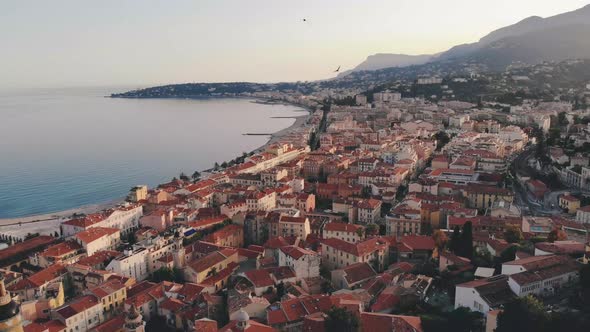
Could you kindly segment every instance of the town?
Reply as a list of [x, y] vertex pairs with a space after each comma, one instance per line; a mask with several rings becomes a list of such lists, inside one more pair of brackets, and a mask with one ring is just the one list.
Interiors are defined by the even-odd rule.
[[[0, 251], [0, 330], [35, 332], [128, 331], [373, 331], [542, 331], [556, 329], [579, 331], [589, 328], [590, 296], [590, 108], [590, 83], [562, 91], [562, 99], [535, 98], [528, 92], [500, 100], [458, 98], [455, 86], [477, 86], [482, 80], [499, 90], [531, 80], [517, 67], [518, 72], [491, 78], [481, 74], [445, 76], [430, 75], [376, 88], [377, 82], [351, 88], [324, 86], [306, 94], [288, 89], [232, 92], [232, 95], [300, 105], [310, 110], [302, 124], [273, 139], [262, 150], [216, 164], [209, 170], [180, 175], [152, 189], [142, 184], [131, 189], [126, 201], [108, 210], [66, 218], [52, 234], [29, 234], [25, 237], [1, 235], [10, 246]], [[549, 68], [550, 64], [528, 68], [533, 72]]]

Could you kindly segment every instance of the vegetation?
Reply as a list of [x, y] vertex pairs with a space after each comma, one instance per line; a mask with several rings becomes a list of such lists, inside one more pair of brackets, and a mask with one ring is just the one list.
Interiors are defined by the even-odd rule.
[[517, 243], [521, 242], [524, 238], [521, 230], [519, 226], [513, 225], [507, 225], [504, 232], [504, 237], [507, 242], [512, 243]]
[[467, 221], [460, 232], [458, 226], [456, 226], [453, 233], [451, 237], [450, 246], [450, 250], [454, 253], [459, 256], [464, 257], [471, 259], [473, 256], [473, 246], [472, 223], [469, 221]]
[[346, 308], [333, 307], [327, 312], [326, 325], [326, 331], [351, 332], [356, 332], [360, 331], [360, 321], [358, 317], [350, 312]]
[[562, 241], [567, 240], [567, 235], [563, 230], [555, 228], [548, 234], [547, 239], [548, 242]]
[[156, 282], [167, 281], [179, 283], [184, 283], [184, 276], [182, 270], [175, 268], [171, 268], [173, 269], [163, 267], [153, 272], [150, 278], [151, 281]]
[[482, 330], [483, 318], [480, 313], [471, 311], [469, 308], [461, 307], [449, 312], [445, 312], [434, 314], [421, 315], [423, 331], [428, 332], [465, 332], [478, 331]]

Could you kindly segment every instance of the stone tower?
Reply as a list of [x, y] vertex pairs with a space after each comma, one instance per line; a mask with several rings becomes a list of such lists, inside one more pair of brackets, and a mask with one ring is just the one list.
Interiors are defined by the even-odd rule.
[[22, 319], [20, 314], [20, 310], [19, 306], [12, 299], [10, 293], [6, 290], [4, 280], [4, 275], [0, 273], [0, 332], [23, 332]]
[[139, 312], [133, 303], [127, 315], [126, 314], [125, 321], [124, 330], [127, 332], [145, 332], [145, 323], [142, 316]]

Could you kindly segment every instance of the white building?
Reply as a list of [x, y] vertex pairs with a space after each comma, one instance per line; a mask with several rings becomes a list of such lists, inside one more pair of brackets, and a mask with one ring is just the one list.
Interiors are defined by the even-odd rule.
[[498, 308], [504, 304], [509, 302], [515, 297], [508, 285], [508, 277], [503, 275], [499, 275], [489, 278], [476, 280], [461, 284], [456, 285], [455, 300], [455, 309], [461, 307], [465, 307], [484, 314], [491, 310]]
[[73, 239], [80, 244], [85, 249], [88, 256], [92, 255], [98, 251], [105, 250], [114, 250], [120, 242], [120, 233], [119, 229], [111, 228], [95, 227], [76, 234]]
[[319, 277], [320, 263], [321, 259], [318, 253], [295, 246], [287, 246], [281, 248], [279, 252], [279, 266], [290, 266], [295, 272], [297, 279]]
[[86, 215], [82, 217], [69, 220], [61, 224], [61, 232], [63, 237], [67, 238], [90, 228], [100, 227], [109, 228], [116, 228], [120, 230], [122, 235], [126, 235], [138, 228], [139, 224], [139, 220], [143, 215], [143, 205], [126, 203], [113, 209], [106, 210], [99, 213]]
[[561, 287], [566, 284], [577, 280], [579, 271], [572, 259], [564, 256], [548, 255], [542, 256], [534, 256], [522, 259], [504, 263], [502, 266], [502, 273], [509, 275], [508, 283], [511, 290], [519, 297], [525, 296], [530, 294], [541, 295], [552, 295]]

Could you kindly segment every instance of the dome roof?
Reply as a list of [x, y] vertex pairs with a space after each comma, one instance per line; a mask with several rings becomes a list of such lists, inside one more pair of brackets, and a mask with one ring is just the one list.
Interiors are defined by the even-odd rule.
[[1, 306], [0, 307], [0, 321], [6, 320], [15, 316], [19, 313], [19, 306], [13, 301], [11, 301], [6, 304]]
[[236, 320], [239, 322], [245, 322], [249, 321], [250, 318], [247, 312], [246, 312], [242, 309], [241, 308], [236, 317]]

